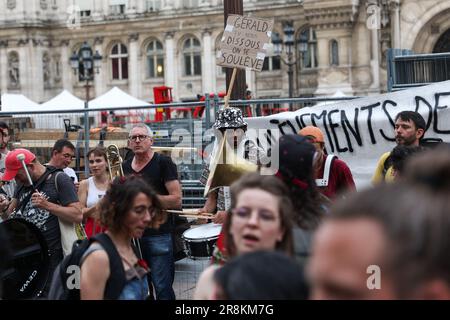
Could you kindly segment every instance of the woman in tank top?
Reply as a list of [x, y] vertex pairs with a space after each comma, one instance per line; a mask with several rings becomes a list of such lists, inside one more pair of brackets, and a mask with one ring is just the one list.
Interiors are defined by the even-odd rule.
[[[132, 176], [127, 178], [123, 177], [115, 179], [105, 195], [100, 202], [99, 211], [101, 223], [108, 229], [105, 233], [112, 242], [122, 262], [124, 277], [123, 281], [119, 279], [115, 285], [120, 285], [118, 300], [146, 300], [149, 294], [147, 278], [148, 268], [144, 260], [138, 259], [132, 244], [132, 238], [137, 239], [141, 237], [145, 229], [149, 227], [157, 227], [164, 222], [165, 215], [162, 209], [156, 193], [145, 181], [138, 177]], [[82, 300], [100, 300], [105, 298], [108, 282], [118, 279], [113, 275], [118, 271], [110, 268], [110, 256], [98, 241], [94, 241], [83, 255], [81, 265], [81, 279], [80, 296]]]
[[110, 183], [110, 179], [107, 166], [106, 150], [102, 147], [97, 147], [89, 151], [87, 155], [89, 163], [89, 168], [91, 172], [92, 176], [85, 180], [81, 181], [79, 188], [78, 194], [80, 202], [83, 206], [82, 212], [85, 223], [85, 230], [88, 238], [96, 234], [104, 231], [98, 220], [98, 211], [97, 204], [101, 198], [105, 195], [107, 189]]

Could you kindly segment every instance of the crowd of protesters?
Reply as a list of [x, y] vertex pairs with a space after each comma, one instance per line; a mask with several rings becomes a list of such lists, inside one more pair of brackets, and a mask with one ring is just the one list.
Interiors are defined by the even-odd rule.
[[[211, 190], [204, 208], [199, 212], [214, 214], [209, 222], [222, 224], [221, 232], [209, 265], [200, 276], [194, 294], [194, 299], [296, 299], [450, 299], [450, 221], [448, 217], [450, 182], [450, 149], [444, 142], [433, 148], [420, 146], [425, 134], [425, 121], [418, 112], [403, 111], [395, 119], [396, 148], [382, 155], [375, 170], [371, 188], [357, 192], [349, 166], [335, 155], [327, 154], [324, 136], [318, 127], [307, 126], [295, 134], [282, 135], [274, 149], [280, 153], [278, 170], [275, 175], [263, 175], [257, 172], [245, 174], [229, 186], [217, 186]], [[56, 174], [69, 165], [74, 153], [70, 145], [62, 142], [55, 144], [49, 164], [44, 167], [29, 150], [18, 149], [1, 154], [5, 168], [2, 181], [15, 180], [18, 184], [12, 197], [2, 196], [0, 203], [3, 219], [22, 217], [40, 228], [50, 246], [53, 271], [63, 257], [58, 219], [68, 220], [73, 223], [88, 222], [88, 236], [93, 237], [81, 261], [81, 299], [174, 299], [174, 217], [166, 209], [181, 209], [181, 188], [176, 167], [171, 159], [152, 151], [153, 138], [150, 127], [143, 124], [133, 126], [128, 137], [133, 156], [123, 163], [124, 176], [110, 182], [107, 169], [107, 156], [104, 149], [97, 147], [89, 152], [88, 158], [92, 176], [77, 185], [65, 174]], [[245, 158], [260, 168], [265, 164], [266, 153], [254, 143], [244, 144], [247, 126], [239, 109], [229, 108], [221, 112], [214, 125], [219, 137], [229, 130], [228, 142], [236, 153], [240, 147]], [[210, 182], [214, 168], [207, 163], [203, 175], [204, 185]], [[10, 256], [6, 239], [1, 250]], [[31, 185], [24, 168], [25, 164], [31, 177]], [[41, 298], [45, 298], [50, 288], [46, 287]], [[25, 156], [22, 164], [19, 160], [18, 154]], [[118, 263], [120, 272], [111, 266]], [[134, 243], [140, 238], [138, 251]]]

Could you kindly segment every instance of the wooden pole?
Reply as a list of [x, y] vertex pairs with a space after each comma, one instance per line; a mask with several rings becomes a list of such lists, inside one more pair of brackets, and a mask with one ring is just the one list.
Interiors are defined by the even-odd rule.
[[[232, 92], [231, 90], [230, 100], [245, 100], [246, 96], [246, 83], [245, 70], [240, 69], [232, 72], [230, 68], [226, 68], [226, 75], [227, 93], [231, 86]], [[229, 14], [233, 14], [244, 15], [243, 0], [224, 0], [224, 24], [226, 28], [227, 19]], [[235, 71], [236, 73], [235, 79], [236, 77], [235, 83], [232, 84], [232, 78]]]
[[228, 108], [229, 106], [229, 102], [231, 98], [232, 91], [235, 83], [236, 77], [238, 70], [237, 68], [233, 68], [233, 71], [231, 79], [227, 93], [227, 94], [224, 100], [225, 100], [225, 104], [224, 108]]

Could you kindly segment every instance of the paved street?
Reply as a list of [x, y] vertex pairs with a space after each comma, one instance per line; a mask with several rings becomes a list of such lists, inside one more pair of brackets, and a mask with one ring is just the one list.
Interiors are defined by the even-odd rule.
[[173, 287], [176, 295], [177, 300], [189, 300], [193, 298], [194, 291], [196, 283], [200, 274], [209, 264], [211, 260], [194, 260], [186, 258], [175, 263], [175, 279]]

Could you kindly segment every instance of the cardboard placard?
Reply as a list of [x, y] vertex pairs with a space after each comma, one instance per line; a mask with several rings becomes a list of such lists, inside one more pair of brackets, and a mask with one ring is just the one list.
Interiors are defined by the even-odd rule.
[[274, 21], [252, 17], [236, 15], [229, 15], [220, 46], [216, 61], [219, 66], [244, 69], [249, 69], [260, 72], [262, 69], [267, 50], [270, 43]]

